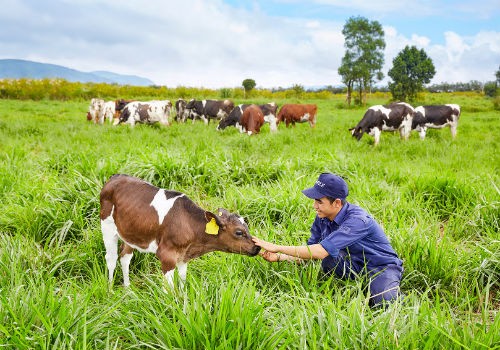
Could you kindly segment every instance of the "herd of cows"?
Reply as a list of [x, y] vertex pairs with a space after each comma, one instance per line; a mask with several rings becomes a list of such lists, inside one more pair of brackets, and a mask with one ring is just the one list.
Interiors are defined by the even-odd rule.
[[[177, 99], [174, 107], [169, 100], [141, 101], [119, 99], [115, 101], [107, 101], [97, 98], [92, 98], [87, 114], [87, 120], [92, 121], [97, 124], [104, 124], [105, 120], [114, 125], [122, 124], [128, 124], [133, 127], [137, 123], [143, 123], [147, 124], [158, 123], [170, 125], [171, 110], [175, 109], [175, 115], [173, 119], [177, 122], [183, 123], [190, 119], [194, 122], [201, 119], [207, 126], [211, 120], [218, 120], [217, 130], [222, 130], [229, 126], [233, 126], [239, 129], [241, 133], [258, 134], [264, 123], [269, 123], [271, 132], [276, 132], [280, 122], [284, 122], [287, 127], [296, 123], [308, 122], [312, 128], [316, 125], [317, 108], [316, 104], [284, 104], [278, 111], [278, 105], [273, 102], [260, 105], [252, 104], [244, 104], [236, 105], [230, 100], [201, 100], [191, 99], [189, 102], [183, 99]], [[419, 106], [415, 108], [405, 102], [395, 102], [387, 105], [378, 105], [368, 108], [363, 117], [355, 127], [350, 129], [351, 135], [359, 141], [364, 133], [374, 136], [374, 144], [379, 145], [381, 131], [399, 131], [401, 139], [408, 139], [412, 130], [418, 132], [421, 139], [425, 139], [427, 129], [450, 127], [452, 137], [456, 136], [458, 122], [460, 115], [460, 105], [454, 104]]]

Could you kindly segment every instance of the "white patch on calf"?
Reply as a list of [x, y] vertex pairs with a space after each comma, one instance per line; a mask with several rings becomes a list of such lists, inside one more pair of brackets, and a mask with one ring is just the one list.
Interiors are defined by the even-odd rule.
[[300, 118], [300, 122], [307, 122], [309, 120], [310, 116], [310, 115], [311, 114], [307, 113], [305, 114]]
[[155, 196], [152, 201], [150, 205], [154, 207], [157, 212], [159, 220], [159, 225], [162, 224], [165, 217], [173, 206], [176, 199], [184, 196], [184, 194], [168, 199], [166, 197], [165, 190], [160, 189]]

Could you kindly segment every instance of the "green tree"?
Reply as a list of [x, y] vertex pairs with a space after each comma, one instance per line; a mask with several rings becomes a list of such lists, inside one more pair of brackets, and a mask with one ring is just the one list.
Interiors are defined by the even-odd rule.
[[393, 60], [393, 67], [389, 70], [388, 75], [393, 81], [389, 83], [389, 89], [392, 93], [393, 99], [404, 101], [414, 101], [418, 92], [422, 91], [425, 84], [429, 83], [436, 73], [434, 65], [432, 61], [427, 55], [423, 49], [419, 50], [414, 46], [406, 46]]
[[495, 74], [496, 76], [496, 80], [497, 86], [500, 85], [500, 65], [499, 68], [496, 72]]
[[376, 21], [370, 21], [363, 17], [350, 17], [343, 28], [342, 33], [346, 39], [344, 44], [346, 51], [338, 71], [342, 77], [342, 81], [347, 85], [347, 101], [350, 106], [352, 92], [356, 86], [359, 92], [359, 100], [366, 105], [366, 92], [375, 80], [380, 80], [384, 77], [381, 70], [384, 63], [384, 51], [385, 47], [384, 32], [380, 23]]
[[247, 93], [249, 93], [254, 87], [255, 89], [256, 84], [255, 80], [251, 79], [245, 79], [244, 81], [243, 79], [242, 85], [244, 89], [245, 93], [244, 97], [246, 98]]

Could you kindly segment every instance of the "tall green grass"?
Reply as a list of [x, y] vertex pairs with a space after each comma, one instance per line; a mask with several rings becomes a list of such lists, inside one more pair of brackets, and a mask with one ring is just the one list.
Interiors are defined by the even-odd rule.
[[[232, 127], [217, 133], [214, 123], [174, 124], [169, 127], [149, 126], [125, 127], [98, 126], [85, 121], [87, 101], [0, 101], [0, 347], [21, 349], [130, 348], [179, 349], [253, 349], [408, 348], [485, 349], [500, 348], [500, 155], [500, 113], [489, 108], [480, 96], [434, 95], [422, 98], [437, 103], [461, 103], [464, 107], [455, 141], [448, 130], [430, 130], [424, 142], [414, 134], [405, 143], [394, 133], [384, 133], [377, 148], [367, 134], [357, 143], [347, 131], [363, 117], [363, 108], [346, 109], [336, 100], [300, 101], [317, 103], [320, 109], [316, 129], [303, 124], [271, 134], [267, 124], [258, 136], [247, 137]], [[285, 244], [305, 244], [314, 214], [311, 202], [299, 192], [313, 183], [320, 172], [331, 171], [344, 176], [350, 187], [349, 200], [366, 208], [382, 225], [404, 263], [402, 289], [407, 297], [384, 310], [372, 310], [368, 305], [365, 281], [341, 281], [321, 276], [318, 261], [303, 264], [269, 263], [261, 259], [215, 252], [190, 262], [186, 286], [167, 293], [156, 256], [136, 253], [131, 263], [131, 288], [123, 288], [120, 268], [116, 270], [113, 287], [108, 286], [98, 213], [100, 188], [113, 173], [125, 173], [143, 178], [161, 187], [183, 191], [208, 211], [222, 207], [245, 216], [253, 235]], [[372, 104], [388, 102], [374, 99]]]

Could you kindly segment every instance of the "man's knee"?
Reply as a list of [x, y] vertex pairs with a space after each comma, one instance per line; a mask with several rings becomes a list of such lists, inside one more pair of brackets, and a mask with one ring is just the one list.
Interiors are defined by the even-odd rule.
[[383, 271], [373, 277], [370, 284], [370, 304], [373, 306], [377, 306], [389, 302], [393, 301], [400, 296], [400, 283], [402, 275], [402, 268], [398, 266], [392, 266], [387, 268]]

